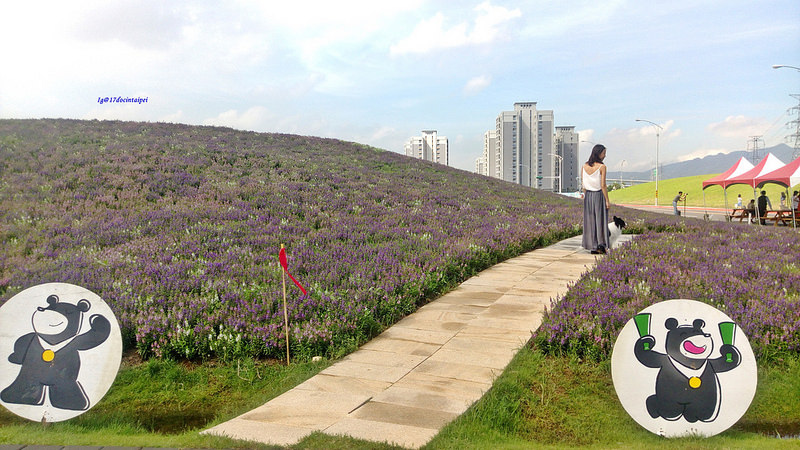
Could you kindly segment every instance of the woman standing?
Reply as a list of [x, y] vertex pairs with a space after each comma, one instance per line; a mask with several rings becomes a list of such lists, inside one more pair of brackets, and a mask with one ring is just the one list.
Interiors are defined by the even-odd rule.
[[606, 253], [608, 246], [608, 210], [610, 206], [606, 184], [606, 175], [607, 169], [603, 161], [606, 156], [606, 148], [602, 145], [598, 144], [593, 147], [589, 160], [582, 166], [582, 189], [584, 193], [584, 210], [582, 246], [593, 254]]

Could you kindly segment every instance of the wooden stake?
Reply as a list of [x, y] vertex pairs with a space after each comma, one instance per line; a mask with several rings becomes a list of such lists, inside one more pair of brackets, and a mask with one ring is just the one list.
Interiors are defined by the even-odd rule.
[[[286, 340], [286, 346], [287, 366], [289, 365], [290, 361], [289, 339], [288, 316], [287, 310], [286, 289], [286, 275], [285, 270], [282, 270], [283, 290], [283, 303], [284, 321], [284, 325]], [[283, 248], [283, 244], [281, 247]]]

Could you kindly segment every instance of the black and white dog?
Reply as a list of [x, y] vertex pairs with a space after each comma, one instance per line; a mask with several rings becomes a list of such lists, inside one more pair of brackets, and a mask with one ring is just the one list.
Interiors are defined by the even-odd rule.
[[609, 248], [614, 248], [617, 240], [622, 233], [622, 229], [626, 227], [626, 223], [623, 219], [613, 215], [613, 221], [608, 224], [609, 236], [608, 243], [609, 241]]

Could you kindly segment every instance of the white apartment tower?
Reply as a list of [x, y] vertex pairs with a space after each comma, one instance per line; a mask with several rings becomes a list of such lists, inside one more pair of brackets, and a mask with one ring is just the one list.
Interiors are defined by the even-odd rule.
[[554, 140], [553, 110], [537, 110], [535, 102], [514, 103], [514, 111], [502, 111], [496, 118], [496, 137], [495, 174], [488, 174], [514, 183], [553, 191], [558, 184], [554, 179]]
[[487, 175], [486, 159], [483, 157], [478, 157], [475, 161], [475, 173], [483, 175]]
[[555, 140], [554, 117], [552, 109], [545, 111], [538, 111], [536, 125], [537, 123], [537, 133], [538, 139], [536, 151], [537, 159], [537, 182], [536, 187], [556, 192], [558, 183], [558, 173], [556, 170], [556, 163], [558, 158], [554, 156], [555, 152]]
[[575, 126], [558, 126], [556, 129], [556, 149], [555, 153], [563, 159], [561, 161], [556, 158], [555, 165], [556, 163], [555, 172], [557, 177], [560, 172], [560, 185], [556, 190], [560, 192], [576, 192], [580, 190], [579, 179], [579, 168], [581, 164], [579, 160], [579, 134], [575, 132]]
[[484, 143], [482, 156], [476, 159], [476, 173], [493, 177], [498, 177], [497, 147], [496, 146], [496, 130], [490, 130], [484, 133]]
[[412, 157], [434, 162], [445, 165], [449, 165], [449, 142], [447, 137], [439, 136], [436, 130], [422, 130], [422, 136], [411, 137], [405, 145], [405, 154]]

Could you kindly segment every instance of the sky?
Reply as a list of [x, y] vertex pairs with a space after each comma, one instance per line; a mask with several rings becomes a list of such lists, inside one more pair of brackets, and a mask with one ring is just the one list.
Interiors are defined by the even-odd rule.
[[[613, 170], [646, 170], [655, 166], [657, 146], [660, 165], [718, 153], [745, 150], [757, 135], [763, 148], [786, 142], [800, 101], [789, 94], [800, 94], [800, 69], [771, 67], [776, 64], [800, 67], [800, 3], [796, 0], [724, 0], [655, 2], [638, 0], [486, 1], [224, 1], [81, 0], [4, 2], [0, 9], [0, 118], [58, 118], [170, 122], [327, 137], [362, 143], [401, 153], [408, 139], [432, 128], [450, 140], [450, 165], [471, 172], [483, 149], [483, 136], [501, 111], [511, 111], [515, 102], [536, 102], [538, 109], [554, 111], [555, 126], [575, 126], [581, 137], [580, 158], [586, 159], [594, 142], [608, 147], [606, 163]], [[142, 98], [140, 103], [101, 102], [105, 97]]]

